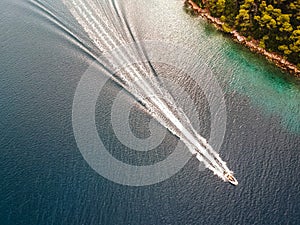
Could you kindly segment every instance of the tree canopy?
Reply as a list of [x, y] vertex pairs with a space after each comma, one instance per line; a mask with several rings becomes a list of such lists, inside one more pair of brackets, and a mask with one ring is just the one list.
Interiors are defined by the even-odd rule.
[[285, 58], [294, 63], [300, 68], [300, 0], [196, 0], [203, 7], [208, 9], [212, 16], [219, 18], [226, 23], [224, 27], [236, 29], [236, 30], [249, 39], [254, 39], [258, 41], [260, 46], [266, 49], [266, 50], [279, 53], [285, 57]]

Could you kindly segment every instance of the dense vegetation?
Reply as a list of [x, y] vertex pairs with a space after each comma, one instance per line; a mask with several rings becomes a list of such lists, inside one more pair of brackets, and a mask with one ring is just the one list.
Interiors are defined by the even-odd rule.
[[278, 52], [291, 62], [295, 63], [300, 69], [300, 0], [195, 0], [202, 8], [206, 8], [210, 11], [211, 15], [218, 18], [225, 23], [224, 29], [228, 31], [231, 29], [235, 29], [250, 40], [254, 39], [259, 42], [259, 46], [264, 48], [269, 51]]

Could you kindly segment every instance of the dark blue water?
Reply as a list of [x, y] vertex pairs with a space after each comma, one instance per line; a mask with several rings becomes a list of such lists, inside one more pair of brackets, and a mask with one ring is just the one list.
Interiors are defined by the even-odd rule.
[[[225, 138], [220, 151], [221, 156], [235, 172], [240, 184], [236, 188], [220, 180], [208, 170], [198, 171], [198, 163], [194, 158], [178, 173], [165, 181], [150, 186], [134, 187], [117, 184], [102, 177], [91, 168], [81, 155], [75, 140], [72, 125], [72, 107], [75, 91], [79, 81], [93, 60], [76, 42], [72, 37], [58, 26], [48, 20], [45, 14], [27, 1], [11, 1], [5, 0], [0, 3], [0, 43], [1, 47], [0, 62], [0, 147], [1, 151], [0, 166], [1, 187], [0, 196], [0, 224], [110, 224], [114, 225], [191, 224], [300, 224], [300, 218], [300, 166], [299, 101], [300, 90], [295, 81], [287, 80], [282, 73], [254, 55], [232, 43], [200, 22], [185, 15], [181, 7], [181, 1], [170, 2], [169, 11], [161, 11], [159, 3], [149, 6], [149, 11], [138, 8], [139, 14], [152, 13], [156, 19], [165, 18], [167, 13], [174, 12], [168, 18], [185, 20], [184, 24], [191, 24], [185, 29], [176, 34], [162, 22], [161, 29], [157, 28], [157, 38], [182, 38], [185, 33], [191, 41], [201, 39], [201, 44], [215, 42], [214, 46], [204, 46], [198, 51], [210, 49], [211, 57], [200, 55], [209, 58], [208, 64], [218, 78], [225, 95], [227, 111], [227, 124]], [[113, 95], [121, 89], [111, 82], [107, 87], [112, 93], [101, 93], [97, 107], [99, 134], [113, 153], [123, 149], [121, 143], [117, 142], [112, 130], [102, 122], [110, 119], [110, 108], [109, 95]], [[88, 48], [93, 47], [76, 21], [62, 4], [52, 0], [48, 5], [53, 7], [59, 18], [80, 37]], [[135, 124], [144, 127], [146, 136], [148, 116], [136, 109], [135, 114], [139, 119], [134, 120]], [[154, 18], [149, 18], [141, 29], [142, 36], [146, 38], [155, 35], [146, 28]], [[198, 106], [203, 109], [203, 135], [210, 134], [205, 108]], [[170, 143], [177, 142], [176, 138], [169, 134], [166, 141]], [[159, 157], [170, 154], [168, 147], [165, 153], [162, 148]], [[150, 160], [155, 154], [149, 153]], [[124, 160], [131, 161], [124, 156]]]

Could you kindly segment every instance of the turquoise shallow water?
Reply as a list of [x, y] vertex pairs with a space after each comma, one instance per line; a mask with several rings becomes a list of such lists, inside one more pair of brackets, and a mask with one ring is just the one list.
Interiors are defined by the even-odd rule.
[[[225, 137], [219, 152], [221, 156], [235, 172], [240, 185], [236, 187], [226, 184], [206, 170], [199, 171], [198, 161], [192, 158], [177, 174], [162, 182], [150, 186], [134, 187], [117, 184], [97, 174], [83, 158], [77, 146], [72, 125], [72, 106], [77, 85], [93, 60], [74, 38], [59, 25], [49, 21], [49, 15], [27, 1], [5, 0], [0, 2], [0, 49], [0, 106], [0, 171], [1, 183], [0, 224], [110, 224], [114, 225], [190, 224], [299, 224], [300, 163], [299, 150], [299, 85], [264, 60], [232, 42], [200, 19], [190, 17], [182, 10], [182, 1], [141, 1], [137, 7], [134, 1], [127, 1], [125, 9], [132, 29], [139, 34], [141, 39], [154, 40], [167, 40], [187, 46], [212, 70], [223, 92], [226, 103], [227, 119]], [[171, 153], [179, 140], [169, 133], [163, 143], [155, 151], [140, 152], [127, 148], [117, 139], [111, 124], [111, 110], [113, 98], [121, 89], [111, 80], [99, 95], [95, 112], [98, 132], [108, 150], [120, 160], [136, 165], [145, 165], [162, 160]], [[211, 119], [205, 97], [198, 86], [179, 78], [187, 76], [177, 68], [155, 64], [162, 77], [168, 77], [182, 87], [192, 96], [200, 123], [199, 130], [205, 137], [209, 136]], [[56, 19], [72, 31], [81, 40], [85, 47], [100, 54], [84, 31], [59, 0], [45, 3], [47, 9], [56, 14]], [[149, 117], [137, 107], [131, 112], [130, 123], [135, 135], [143, 139], [149, 135]]]
[[300, 89], [299, 83], [287, 74], [285, 74], [273, 67], [273, 65], [268, 65], [265, 60], [251, 53], [244, 52], [241, 58], [241, 54], [237, 52], [241, 48], [234, 47], [232, 52], [227, 53], [225, 57], [231, 58], [241, 65], [231, 73], [230, 84], [231, 90], [236, 91], [241, 94], [250, 98], [252, 103], [263, 110], [268, 116], [278, 116], [288, 131], [299, 133], [300, 131], [300, 103], [299, 99]]

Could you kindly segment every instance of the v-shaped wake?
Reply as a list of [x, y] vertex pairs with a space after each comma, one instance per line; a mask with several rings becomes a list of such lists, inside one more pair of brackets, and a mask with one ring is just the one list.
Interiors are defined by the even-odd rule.
[[[188, 118], [185, 114], [176, 104], [173, 98], [162, 86], [150, 62], [140, 62], [142, 58], [147, 58], [147, 54], [142, 46], [137, 43], [124, 14], [121, 6], [117, 4], [114, 0], [106, 1], [84, 0], [64, 0], [64, 3], [78, 22], [83, 28], [100, 52], [108, 52], [114, 50], [114, 54], [105, 55], [100, 59], [100, 63], [106, 67], [110, 72], [117, 68], [123, 68], [124, 72], [120, 73], [110, 74], [111, 78], [130, 93], [146, 108], [148, 113], [169, 130], [183, 141], [191, 153], [208, 168], [225, 181], [237, 185], [238, 183], [224, 161], [219, 156], [206, 141], [192, 126]], [[126, 44], [128, 40], [134, 43], [133, 48], [127, 49], [118, 48]], [[139, 63], [131, 65], [132, 59]]]

